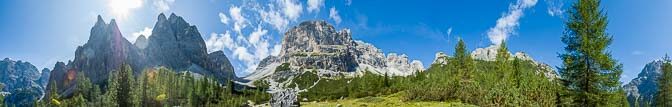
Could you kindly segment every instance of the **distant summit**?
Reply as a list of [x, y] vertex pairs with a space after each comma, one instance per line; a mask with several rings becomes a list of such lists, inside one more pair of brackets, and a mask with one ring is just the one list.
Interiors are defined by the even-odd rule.
[[34, 101], [38, 100], [43, 96], [45, 91], [46, 82], [45, 80], [49, 78], [49, 70], [45, 68], [45, 70], [40, 71], [34, 66], [30, 62], [16, 61], [12, 60], [8, 58], [4, 58], [6, 59], [0, 60], [0, 87], [4, 87], [0, 90], [0, 94], [8, 94], [5, 99], [6, 103], [10, 105], [23, 106], [34, 106]]
[[659, 77], [663, 74], [661, 73], [662, 69], [664, 62], [663, 60], [655, 60], [645, 65], [641, 71], [636, 78], [632, 79], [629, 83], [625, 84], [623, 87], [626, 92], [627, 98], [631, 105], [631, 106], [635, 106], [635, 104], [641, 104], [637, 106], [643, 106], [653, 104], [655, 103], [654, 97], [658, 90], [658, 86], [657, 82]]

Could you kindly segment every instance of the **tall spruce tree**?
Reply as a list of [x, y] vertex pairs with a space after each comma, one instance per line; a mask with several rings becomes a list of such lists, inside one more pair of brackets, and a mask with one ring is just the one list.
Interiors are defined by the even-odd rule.
[[610, 52], [606, 50], [612, 41], [612, 36], [606, 33], [607, 21], [607, 17], [600, 9], [600, 0], [578, 0], [569, 11], [569, 19], [566, 23], [566, 29], [561, 39], [567, 46], [563, 49], [566, 51], [558, 56], [563, 60], [563, 65], [559, 68], [564, 84], [572, 93], [573, 102], [575, 106], [586, 106], [590, 107], [599, 106], [623, 106], [625, 97], [619, 81], [622, 70], [622, 65], [612, 58]]
[[663, 58], [664, 62], [662, 66], [661, 67], [661, 75], [658, 79], [658, 89], [657, 93], [655, 97], [655, 106], [662, 107], [672, 107], [672, 66], [670, 61], [671, 61], [668, 55], [664, 55], [666, 56]]
[[107, 106], [114, 107], [118, 106], [117, 99], [121, 99], [117, 96], [118, 90], [119, 85], [117, 81], [118, 79], [118, 77], [116, 72], [121, 72], [119, 71], [114, 71], [108, 76], [107, 85], [105, 91], [106, 91], [102, 103]]
[[466, 50], [466, 46], [463, 40], [461, 39], [459, 39], [457, 44], [455, 48], [455, 54], [454, 52], [455, 58], [453, 63], [452, 63], [455, 69], [456, 73], [463, 80], [471, 80], [469, 79], [473, 78], [473, 60], [470, 55]]

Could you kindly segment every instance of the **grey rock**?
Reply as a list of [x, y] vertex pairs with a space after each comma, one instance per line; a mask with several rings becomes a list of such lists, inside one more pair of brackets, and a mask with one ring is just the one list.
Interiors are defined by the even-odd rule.
[[195, 26], [191, 26], [180, 17], [172, 13], [168, 19], [166, 19], [164, 14], [160, 14], [158, 20], [155, 25], [152, 32], [152, 36], [149, 37], [147, 48], [145, 52], [152, 65], [166, 66], [166, 67], [177, 70], [186, 70], [183, 68], [188, 68], [193, 63], [197, 65], [207, 65], [207, 55], [205, 43], [200, 34]]
[[90, 37], [86, 44], [77, 48], [75, 52], [75, 56], [74, 60], [66, 64], [62, 62], [58, 62], [50, 73], [49, 81], [48, 85], [55, 85], [60, 95], [68, 97], [74, 88], [74, 77], [77, 73], [81, 72], [95, 84], [104, 85], [110, 73], [124, 64], [130, 65], [136, 75], [141, 73], [144, 69], [158, 67], [165, 67], [180, 72], [186, 71], [196, 73], [195, 75], [200, 75], [215, 78], [222, 83], [235, 78], [233, 68], [223, 52], [206, 53], [205, 43], [198, 30], [195, 26], [189, 24], [183, 18], [173, 14], [168, 19], [164, 14], [160, 14], [152, 32], [152, 36], [147, 37], [141, 36], [137, 38], [136, 43], [132, 44], [122, 36], [113, 18], [108, 25], [99, 15], [96, 24], [92, 27]]
[[638, 76], [625, 85], [623, 87], [626, 92], [627, 98], [631, 105], [632, 106], [634, 106], [635, 102], [639, 102], [640, 106], [644, 106], [649, 104], [653, 104], [655, 102], [654, 98], [658, 88], [657, 79], [661, 76], [662, 66], [665, 62], [661, 60], [655, 60], [645, 65], [645, 66], [642, 70], [638, 75]]
[[49, 72], [41, 72], [34, 66], [30, 62], [16, 61], [6, 58], [0, 61], [0, 83], [1, 87], [0, 91], [3, 95], [7, 95], [5, 99], [5, 103], [9, 105], [22, 106], [34, 106], [34, 101], [40, 98], [44, 94], [45, 88], [45, 84], [42, 82], [49, 76], [43, 74]]
[[372, 72], [376, 74], [382, 75], [386, 74], [404, 76], [414, 74], [414, 72], [425, 70], [420, 61], [409, 61], [408, 56], [404, 55], [397, 55], [395, 52], [385, 56], [381, 50], [370, 44], [362, 41], [353, 40], [352, 35], [349, 29], [345, 29], [338, 31], [331, 25], [323, 21], [305, 21], [286, 32], [282, 42], [282, 48], [279, 56], [270, 56], [262, 60], [257, 67], [256, 71], [247, 76], [246, 79], [260, 79], [266, 76], [270, 76], [273, 72], [268, 70], [275, 69], [267, 67], [275, 67], [283, 63], [288, 63], [292, 66], [304, 69], [315, 69], [327, 71], [335, 71], [329, 73], [344, 73], [349, 74], [353, 73]]
[[134, 44], [137, 48], [141, 49], [145, 49], [147, 47], [148, 43], [148, 41], [146, 37], [144, 36], [146, 35], [140, 35], [136, 40]]

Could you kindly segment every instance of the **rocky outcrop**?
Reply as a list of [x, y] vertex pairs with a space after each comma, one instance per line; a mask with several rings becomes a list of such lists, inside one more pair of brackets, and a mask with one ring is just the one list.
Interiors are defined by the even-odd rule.
[[138, 48], [141, 49], [141, 50], [146, 48], [148, 44], [148, 41], [146, 37], [144, 36], [146, 35], [140, 35], [135, 41], [134, 45]]
[[149, 37], [147, 48], [145, 52], [148, 57], [151, 65], [165, 66], [172, 69], [179, 70], [184, 70], [193, 64], [204, 66], [207, 65], [207, 54], [204, 40], [201, 36], [196, 27], [189, 24], [181, 17], [171, 14], [168, 19], [164, 14], [160, 14], [152, 32], [152, 36]]
[[96, 24], [92, 27], [90, 37], [86, 44], [77, 48], [74, 60], [66, 64], [62, 62], [58, 62], [50, 74], [53, 77], [48, 80], [55, 82], [48, 85], [55, 85], [61, 95], [68, 96], [74, 87], [74, 78], [76, 74], [81, 72], [95, 84], [105, 85], [108, 75], [123, 64], [127, 64], [131, 66], [136, 75], [148, 68], [165, 67], [178, 72], [186, 71], [196, 73], [200, 75], [216, 78], [220, 83], [235, 78], [233, 68], [228, 59], [221, 51], [208, 54], [206, 51], [205, 43], [203, 39], [195, 26], [189, 24], [182, 18], [172, 13], [168, 19], [164, 14], [160, 14], [152, 32], [152, 35], [147, 38], [143, 35], [137, 38], [135, 43], [131, 43], [122, 36], [114, 19], [107, 23], [99, 16]]
[[661, 60], [657, 60], [647, 64], [638, 75], [637, 77], [633, 79], [627, 84], [623, 86], [623, 87], [626, 92], [627, 98], [631, 105], [634, 107], [635, 102], [641, 106], [646, 106], [655, 102], [654, 97], [657, 92], [658, 85], [656, 80], [661, 76], [662, 66], [665, 62]]
[[[518, 59], [527, 61], [531, 61], [537, 68], [537, 73], [543, 73], [547, 78], [551, 79], [555, 79], [559, 78], [556, 71], [550, 66], [547, 64], [536, 61], [529, 56], [530, 55], [523, 53], [525, 52], [517, 52], [513, 54], [512, 54], [509, 60]], [[478, 48], [473, 51], [472, 50], [471, 57], [477, 60], [488, 61], [495, 61], [497, 56], [497, 50], [499, 49], [499, 45], [492, 45], [485, 48]], [[506, 53], [511, 54], [511, 51]]]
[[30, 62], [16, 61], [6, 58], [0, 61], [0, 84], [2, 88], [0, 92], [6, 92], [6, 94], [9, 94], [5, 99], [6, 104], [10, 105], [21, 106], [34, 106], [34, 101], [40, 98], [44, 95], [46, 85], [42, 82], [47, 79], [49, 75], [42, 75], [45, 73], [50, 73], [48, 72], [40, 71], [34, 66]]
[[304, 22], [288, 31], [282, 41], [282, 49], [279, 56], [280, 61], [289, 63], [294, 66], [299, 66], [310, 69], [312, 68], [321, 69], [327, 69], [337, 71], [356, 71], [357, 63], [355, 59], [355, 53], [353, 48], [356, 44], [352, 40], [349, 31], [345, 30], [338, 32], [330, 25], [323, 21], [310, 21], [308, 22]]
[[315, 69], [325, 71], [332, 71], [338, 73], [355, 73], [372, 72], [376, 74], [382, 75], [386, 74], [400, 76], [412, 75], [416, 72], [424, 70], [423, 64], [419, 61], [409, 61], [408, 56], [391, 53], [385, 56], [381, 50], [370, 44], [361, 41], [357, 41], [352, 39], [350, 30], [346, 29], [338, 31], [335, 28], [324, 21], [306, 21], [291, 29], [286, 33], [283, 39], [281, 53], [277, 56], [270, 56], [264, 59], [260, 62], [256, 71], [247, 76], [245, 79], [254, 80], [269, 76], [273, 74], [274, 68], [283, 63], [287, 63], [296, 68], [311, 69]]
[[227, 57], [222, 51], [216, 51], [209, 54], [208, 55], [208, 65], [205, 65], [208, 67], [209, 73], [204, 73], [204, 75], [206, 75], [210, 74], [215, 77], [219, 77], [218, 79], [223, 82], [226, 80], [234, 79], [235, 78], [235, 74], [233, 73], [234, 69]]
[[450, 62], [448, 60], [449, 56], [442, 52], [437, 52], [435, 55], [435, 56], [434, 60], [432, 64], [446, 65]]
[[[123, 37], [114, 19], [112, 19], [109, 23], [105, 23], [101, 16], [98, 16], [98, 20], [91, 30], [88, 42], [82, 46], [77, 47], [74, 60], [72, 61], [72, 65], [68, 64], [66, 70], [79, 71], [83, 72], [93, 83], [102, 83], [107, 80], [109, 72], [120, 67], [123, 64], [129, 64], [137, 75], [138, 73], [146, 67], [146, 60], [145, 56], [138, 48]], [[66, 87], [56, 87], [63, 90]]]

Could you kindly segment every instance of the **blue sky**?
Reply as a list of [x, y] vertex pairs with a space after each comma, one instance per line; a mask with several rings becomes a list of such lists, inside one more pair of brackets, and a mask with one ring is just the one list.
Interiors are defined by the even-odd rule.
[[[133, 42], [138, 34], [150, 33], [159, 13], [176, 13], [193, 25], [197, 26], [208, 45], [208, 51], [223, 50], [232, 61], [238, 76], [245, 76], [263, 57], [276, 54], [279, 47], [280, 39], [286, 30], [303, 21], [310, 20], [325, 20], [340, 29], [350, 28], [354, 39], [371, 43], [387, 53], [391, 52], [406, 54], [412, 59], [421, 60], [426, 66], [430, 64], [437, 51], [452, 53], [457, 38], [464, 38], [470, 50], [492, 45], [494, 41], [505, 39], [512, 51], [522, 51], [528, 53], [535, 59], [558, 67], [561, 61], [556, 57], [564, 45], [560, 41], [566, 15], [563, 11], [569, 7], [574, 0], [395, 0], [271, 0], [267, 1], [245, 0], [69, 0], [2, 0], [0, 6], [0, 57], [28, 61], [40, 68], [52, 68], [56, 61], [65, 61], [73, 59], [75, 48], [88, 40], [89, 32], [95, 21], [97, 15], [102, 15], [105, 20], [116, 19], [124, 36]], [[601, 2], [609, 20], [608, 32], [614, 36], [614, 41], [609, 49], [615, 58], [624, 64], [624, 73], [621, 81], [626, 82], [637, 76], [646, 63], [659, 58], [672, 50], [672, 35], [672, 11], [672, 1], [668, 0], [629, 1], [623, 0], [610, 0]]]

